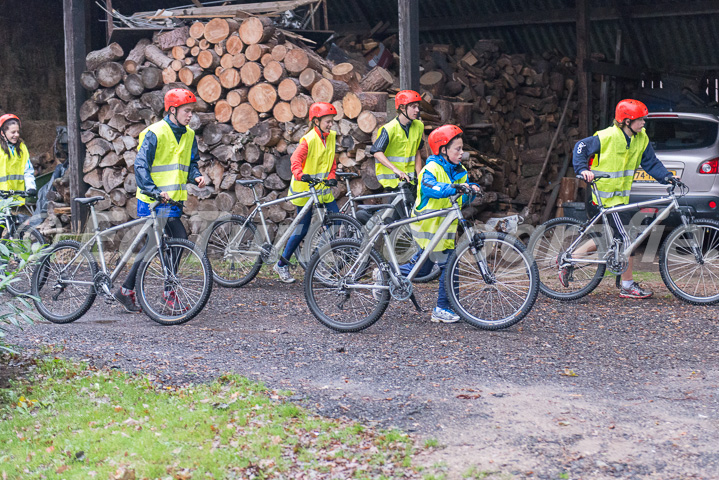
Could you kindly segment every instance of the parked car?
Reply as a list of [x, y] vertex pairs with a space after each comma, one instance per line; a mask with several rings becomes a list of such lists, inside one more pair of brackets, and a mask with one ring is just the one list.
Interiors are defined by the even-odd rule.
[[[719, 219], [719, 119], [716, 115], [706, 114], [671, 112], [658, 112], [647, 115], [646, 130], [657, 156], [667, 169], [688, 186], [689, 192], [679, 203], [688, 206], [696, 217]], [[631, 203], [652, 199], [666, 194], [666, 186], [657, 182], [639, 167], [635, 173], [630, 199]]]

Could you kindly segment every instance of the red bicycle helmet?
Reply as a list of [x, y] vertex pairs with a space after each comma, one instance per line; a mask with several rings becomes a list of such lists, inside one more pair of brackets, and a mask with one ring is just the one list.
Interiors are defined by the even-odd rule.
[[1, 129], [5, 122], [12, 119], [17, 120], [20, 125], [20, 120], [16, 115], [12, 114], [5, 114], [1, 116], [0, 117], [0, 129]]
[[396, 94], [395, 99], [395, 108], [399, 109], [400, 106], [418, 102], [422, 100], [421, 96], [416, 91], [410, 90], [402, 90]]
[[429, 135], [428, 140], [430, 149], [434, 155], [439, 155], [440, 148], [447, 145], [455, 138], [463, 134], [463, 131], [458, 127], [454, 125], [444, 125], [433, 130]]
[[188, 90], [180, 88], [170, 89], [165, 95], [164, 100], [165, 111], [169, 111], [170, 107], [178, 107], [184, 105], [184, 104], [195, 103], [197, 102], [196, 96]]
[[634, 120], [648, 115], [648, 110], [645, 104], [639, 101], [631, 99], [624, 99], [617, 104], [615, 112], [615, 120], [621, 124], [626, 119]]
[[337, 116], [337, 110], [332, 104], [324, 102], [316, 102], [311, 105], [309, 109], [309, 118], [310, 122], [315, 118], [320, 118], [328, 115]]

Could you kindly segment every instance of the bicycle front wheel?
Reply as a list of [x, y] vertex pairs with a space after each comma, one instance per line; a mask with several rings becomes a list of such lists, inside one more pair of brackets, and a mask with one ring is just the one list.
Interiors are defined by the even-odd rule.
[[82, 250], [79, 242], [68, 240], [63, 240], [54, 245], [49, 251], [41, 257], [33, 272], [32, 279], [32, 289], [33, 301], [39, 313], [50, 322], [61, 324], [68, 323], [76, 320], [86, 313], [95, 300], [96, 294], [94, 286], [94, 278], [98, 271], [98, 266], [93, 257], [87, 250]]
[[262, 265], [261, 252], [257, 239], [257, 228], [252, 222], [247, 222], [244, 216], [232, 215], [218, 220], [212, 225], [207, 234], [201, 241], [202, 249], [210, 262], [212, 266], [214, 281], [224, 287], [234, 288], [243, 286], [253, 280], [260, 270]]
[[[536, 264], [520, 241], [514, 237], [500, 233], [481, 233], [482, 245], [473, 254], [470, 242], [461, 243], [451, 255], [446, 267], [445, 288], [449, 299], [455, 311], [463, 320], [478, 328], [489, 330], [507, 328], [517, 323], [529, 313], [537, 298], [539, 285], [539, 275]], [[480, 266], [485, 269], [485, 277], [481, 272]]]
[[195, 317], [207, 303], [212, 289], [212, 269], [208, 258], [188, 240], [174, 238], [164, 241], [160, 248], [156, 248], [149, 258], [143, 259], [137, 275], [138, 299], [143, 311], [153, 320], [163, 325], [176, 325], [184, 323]]
[[298, 251], [299, 255], [296, 255], [298, 263], [306, 270], [310, 259], [312, 255], [324, 246], [335, 240], [342, 239], [360, 239], [362, 235], [362, 225], [354, 218], [345, 214], [329, 212], [325, 222], [316, 222], [310, 229]]
[[320, 249], [311, 259], [304, 276], [304, 292], [307, 303], [314, 316], [324, 325], [339, 332], [356, 332], [370, 327], [382, 316], [390, 301], [389, 286], [389, 274], [381, 270], [380, 266], [383, 262], [381, 255], [372, 249], [353, 274], [349, 272], [360, 257], [361, 244], [359, 240], [341, 240], [334, 241]]
[[[551, 298], [564, 301], [578, 299], [590, 293], [598, 286], [602, 279], [606, 268], [605, 264], [591, 263], [576, 263], [571, 269], [568, 280], [569, 284], [566, 288], [559, 282], [559, 268], [558, 261], [560, 257], [581, 234], [582, 223], [574, 218], [561, 217], [549, 221], [539, 226], [530, 237], [528, 250], [536, 262], [539, 271], [540, 291], [545, 295]], [[586, 254], [583, 258], [595, 260], [601, 257], [597, 254], [603, 250], [600, 236], [596, 233], [585, 233], [586, 241], [599, 245], [596, 251]]]
[[[27, 226], [21, 228], [11, 237], [2, 240], [20, 243], [20, 247], [23, 252], [29, 254], [38, 251], [40, 247], [46, 243], [42, 234], [34, 228]], [[16, 274], [14, 281], [9, 283], [7, 286], [7, 291], [13, 295], [27, 295], [31, 293], [32, 273], [33, 270], [30, 265], [26, 264], [23, 269]], [[7, 271], [13, 271], [17, 270], [22, 262], [20, 256], [14, 256], [10, 258], [7, 267]]]
[[668, 289], [677, 297], [688, 303], [698, 305], [711, 305], [719, 302], [719, 222], [708, 219], [696, 220], [687, 226], [682, 225], [674, 229], [668, 236], [659, 252], [659, 267], [661, 276]]

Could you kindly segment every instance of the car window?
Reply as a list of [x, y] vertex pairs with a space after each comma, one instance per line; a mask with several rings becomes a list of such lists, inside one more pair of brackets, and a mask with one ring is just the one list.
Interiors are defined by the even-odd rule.
[[712, 122], [697, 120], [670, 118], [659, 118], [653, 119], [649, 118], [646, 124], [646, 131], [653, 146], [656, 151], [680, 150], [687, 149], [705, 148], [713, 145], [716, 141], [719, 128], [719, 124]]

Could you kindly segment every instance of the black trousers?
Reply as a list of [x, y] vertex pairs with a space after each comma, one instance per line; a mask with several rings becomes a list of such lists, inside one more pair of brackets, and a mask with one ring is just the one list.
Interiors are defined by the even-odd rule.
[[[135, 286], [137, 273], [141, 264], [141, 260], [145, 254], [150, 241], [154, 243], [154, 238], [148, 236], [142, 248], [136, 256], [134, 262], [122, 287], [128, 290], [134, 290]], [[161, 221], [167, 220], [164, 229], [165, 234], [171, 238], [187, 239], [188, 236], [185, 228], [179, 217], [168, 217], [157, 219]]]

